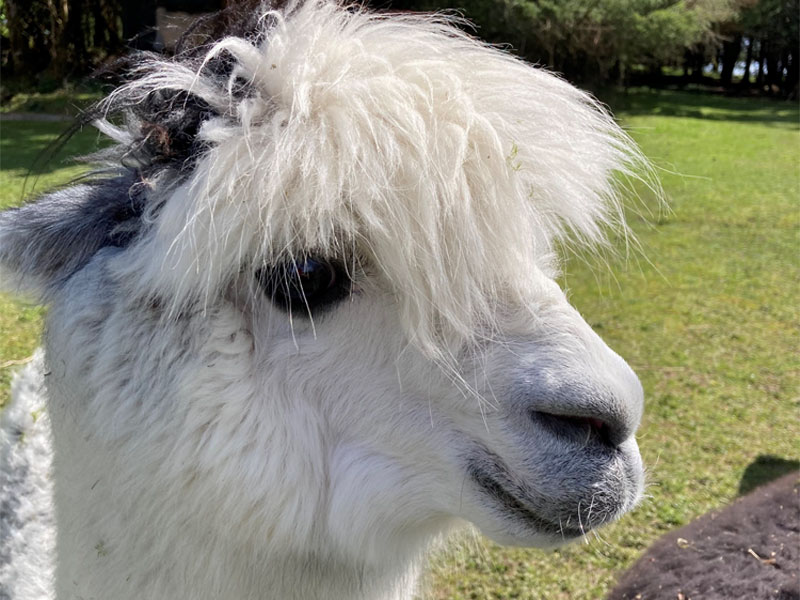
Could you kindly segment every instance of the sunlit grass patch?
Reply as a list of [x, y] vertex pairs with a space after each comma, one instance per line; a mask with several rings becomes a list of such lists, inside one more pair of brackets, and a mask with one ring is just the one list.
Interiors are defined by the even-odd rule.
[[[86, 167], [75, 162], [72, 157], [89, 153], [97, 148], [99, 140], [97, 133], [93, 130], [80, 131], [54, 156], [48, 156], [48, 150], [69, 124], [61, 122], [3, 121], [0, 125], [0, 210], [23, 202], [23, 198], [65, 184], [86, 171]], [[33, 353], [40, 337], [43, 309], [23, 300], [0, 294], [0, 408], [8, 401], [11, 377], [18, 365]]]
[[22, 112], [27, 113], [45, 113], [66, 116], [71, 116], [75, 115], [96, 101], [100, 99], [102, 93], [94, 86], [81, 86], [80, 89], [66, 89], [62, 88], [47, 92], [22, 92], [14, 94], [9, 100], [0, 105], [0, 113]]

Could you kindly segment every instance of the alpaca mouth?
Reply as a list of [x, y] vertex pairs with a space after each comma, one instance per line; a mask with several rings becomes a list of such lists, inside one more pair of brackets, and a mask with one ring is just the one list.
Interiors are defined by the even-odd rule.
[[[643, 489], [643, 471], [635, 443], [631, 440], [613, 452], [593, 452], [561, 462], [561, 468], [554, 472], [548, 469], [539, 471], [528, 461], [521, 464], [521, 477], [502, 458], [482, 445], [473, 448], [464, 466], [466, 471], [487, 507], [509, 527], [501, 537], [505, 539], [528, 539], [519, 526], [533, 534], [548, 536], [553, 541], [567, 541], [581, 537], [596, 528], [615, 520], [638, 503]], [[542, 462], [548, 463], [552, 457], [541, 455], [535, 464]]]
[[524, 523], [537, 532], [553, 536], [559, 536], [564, 539], [581, 537], [593, 527], [589, 524], [582, 524], [576, 527], [564, 522], [554, 522], [543, 517], [523, 499], [526, 495], [519, 487], [510, 482], [504, 485], [473, 460], [468, 467], [469, 475], [485, 494], [491, 498], [494, 504], [498, 505], [502, 508], [504, 516], [509, 516], [516, 521]]

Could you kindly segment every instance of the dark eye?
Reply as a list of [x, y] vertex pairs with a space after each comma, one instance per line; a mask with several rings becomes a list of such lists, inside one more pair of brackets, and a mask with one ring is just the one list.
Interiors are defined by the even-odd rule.
[[277, 306], [293, 313], [305, 314], [330, 305], [346, 297], [351, 292], [351, 281], [343, 265], [336, 261], [313, 257], [293, 260], [270, 268], [258, 270], [255, 277], [266, 293]]

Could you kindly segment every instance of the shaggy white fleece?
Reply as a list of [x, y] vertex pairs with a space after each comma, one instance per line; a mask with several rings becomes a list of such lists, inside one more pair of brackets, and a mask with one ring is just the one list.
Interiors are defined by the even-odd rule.
[[[52, 448], [50, 425], [43, 388], [43, 353], [38, 351], [33, 360], [14, 379], [11, 390], [13, 402], [0, 413], [0, 550], [0, 598], [12, 600], [23, 599], [53, 599], [53, 579], [55, 536], [53, 505], [53, 485], [51, 476]], [[13, 589], [15, 596], [9, 596]]]
[[[133, 81], [110, 96], [109, 106], [122, 97], [140, 103], [156, 89], [184, 90], [201, 98], [222, 115], [204, 122], [198, 136], [213, 148], [198, 163], [193, 177], [175, 190], [158, 223], [157, 247], [149, 251], [165, 257], [163, 262], [130, 263], [130, 276], [141, 280], [139, 288], [169, 299], [174, 313], [196, 298], [211, 305], [244, 264], [274, 264], [278, 258], [314, 249], [327, 256], [362, 255], [379, 268], [401, 298], [402, 319], [413, 342], [435, 356], [441, 354], [443, 341], [454, 345], [493, 329], [499, 302], [522, 307], [538, 292], [540, 272], [552, 277], [558, 268], [553, 245], [570, 234], [575, 241], [600, 243], [605, 225], [622, 226], [617, 190], [621, 177], [647, 171], [638, 149], [596, 101], [559, 78], [465, 35], [443, 15], [380, 15], [316, 0], [263, 15], [264, 31], [253, 39], [225, 38], [208, 51], [205, 62], [227, 52], [236, 63], [227, 80], [191, 63], [158, 60], [140, 66]], [[139, 122], [115, 133], [126, 153], [130, 139], [142, 138]], [[241, 81], [251, 93], [244, 100], [233, 94]]]
[[[621, 517], [641, 499], [644, 473], [634, 435], [642, 414], [643, 391], [633, 371], [589, 328], [556, 284], [559, 246], [569, 243], [603, 244], [608, 228], [625, 231], [617, 190], [626, 178], [649, 173], [638, 149], [597, 102], [555, 76], [464, 35], [447, 16], [380, 15], [326, 1], [311, 0], [257, 13], [256, 29], [168, 59], [146, 56], [136, 59], [130, 80], [103, 103], [96, 125], [118, 143], [102, 157], [112, 164], [105, 177], [44, 196], [34, 203], [0, 213], [0, 286], [32, 290], [49, 305], [45, 331], [46, 367], [37, 359], [17, 385], [3, 424], [3, 590], [15, 600], [51, 600], [52, 492], [58, 531], [54, 589], [57, 599], [172, 600], [409, 600], [430, 546], [466, 520], [500, 543], [548, 547]], [[41, 410], [36, 369], [46, 370], [49, 422]], [[54, 487], [49, 482], [52, 438]]]

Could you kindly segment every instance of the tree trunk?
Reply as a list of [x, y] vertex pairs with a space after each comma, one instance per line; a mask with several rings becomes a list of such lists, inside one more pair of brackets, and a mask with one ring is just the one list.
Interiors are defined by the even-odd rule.
[[50, 71], [54, 77], [60, 80], [65, 80], [72, 76], [88, 72], [91, 68], [88, 50], [91, 45], [87, 26], [85, 0], [60, 0], [55, 8], [54, 15], [56, 24], [53, 33], [51, 51], [52, 59]]
[[46, 7], [39, 3], [30, 4], [25, 0], [5, 0], [7, 27], [9, 34], [8, 42], [9, 62], [2, 74], [28, 77], [40, 72], [49, 63], [48, 43], [41, 24], [47, 22], [47, 14]]
[[722, 55], [721, 59], [722, 65], [722, 70], [720, 76], [720, 82], [726, 88], [731, 86], [733, 71], [737, 62], [741, 50], [742, 36], [737, 34], [733, 39], [723, 42]]
[[750, 85], [750, 70], [753, 58], [753, 51], [754, 39], [751, 37], [747, 39], [747, 47], [744, 71], [740, 85], [744, 88], [748, 88]]
[[786, 67], [787, 73], [784, 85], [783, 95], [788, 99], [797, 99], [798, 91], [798, 83], [800, 80], [800, 71], [796, 55], [792, 54], [788, 54], [787, 57]]
[[762, 39], [759, 43], [759, 47], [758, 70], [756, 80], [756, 86], [761, 90], [764, 84], [765, 56], [765, 45]]
[[156, 2], [152, 0], [121, 0], [122, 38], [128, 47], [145, 50], [152, 50], [156, 39]]
[[782, 73], [779, 67], [779, 55], [772, 47], [768, 47], [766, 54], [766, 81], [770, 94], [774, 93], [775, 88], [780, 89], [782, 81]]
[[20, 17], [20, 8], [16, 0], [6, 0], [5, 5], [6, 10], [7, 26], [9, 33], [9, 53], [10, 57], [9, 71], [12, 73], [19, 73], [24, 71], [24, 51], [26, 39], [24, 26]]

